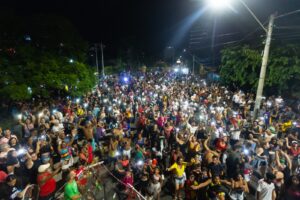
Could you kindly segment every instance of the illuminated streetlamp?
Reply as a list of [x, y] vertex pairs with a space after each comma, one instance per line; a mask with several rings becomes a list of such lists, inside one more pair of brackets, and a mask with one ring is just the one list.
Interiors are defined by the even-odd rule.
[[221, 10], [225, 8], [223, 7], [230, 7], [231, 0], [206, 0], [207, 5], [214, 10]]

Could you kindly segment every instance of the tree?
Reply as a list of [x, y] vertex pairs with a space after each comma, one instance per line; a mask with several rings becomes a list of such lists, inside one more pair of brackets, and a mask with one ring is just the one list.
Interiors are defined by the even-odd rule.
[[[257, 87], [261, 64], [262, 59], [260, 51], [259, 51], [250, 47], [246, 45], [244, 46], [240, 46], [229, 48], [222, 50], [222, 62], [220, 71], [221, 79], [225, 84], [238, 86], [238, 87], [250, 89], [254, 91]], [[293, 45], [287, 45], [279, 47], [273, 47], [271, 50], [267, 70], [265, 84], [267, 88], [275, 90], [279, 93], [284, 90], [290, 88], [294, 88], [298, 85], [300, 78], [300, 57], [298, 53], [300, 49], [299, 46]]]
[[95, 77], [94, 72], [90, 67], [85, 64], [87, 48], [86, 42], [81, 39], [72, 25], [66, 19], [57, 17], [45, 16], [39, 16], [28, 20], [16, 17], [10, 17], [11, 22], [18, 21], [21, 25], [16, 28], [9, 23], [5, 22], [5, 32], [0, 35], [0, 40], [6, 41], [0, 47], [0, 73], [2, 76], [0, 80], [0, 95], [3, 100], [27, 100], [33, 97], [44, 98], [52, 98], [66, 95], [77, 96], [82, 95], [91, 89], [95, 84]]

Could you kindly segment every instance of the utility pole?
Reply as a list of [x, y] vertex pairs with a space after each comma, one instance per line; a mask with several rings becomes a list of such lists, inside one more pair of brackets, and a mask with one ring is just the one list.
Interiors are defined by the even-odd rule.
[[104, 77], [105, 76], [104, 67], [104, 62], [103, 49], [104, 46], [103, 45], [101, 41], [101, 55], [102, 69], [102, 76]]
[[256, 96], [254, 111], [254, 118], [252, 119], [256, 119], [258, 112], [260, 108], [263, 90], [266, 72], [267, 65], [269, 56], [269, 53], [272, 35], [273, 27], [275, 16], [273, 13], [270, 17], [269, 23], [267, 31], [267, 36], [264, 50], [261, 67], [260, 74], [257, 91]]
[[99, 85], [99, 72], [98, 59], [98, 52], [97, 48], [98, 48], [97, 44], [93, 44], [95, 45], [95, 51], [96, 57], [95, 55], [96, 60], [97, 74], [97, 79]]

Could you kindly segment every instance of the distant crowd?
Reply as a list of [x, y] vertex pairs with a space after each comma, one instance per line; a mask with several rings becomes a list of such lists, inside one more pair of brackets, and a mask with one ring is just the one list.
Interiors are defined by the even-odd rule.
[[[47, 101], [20, 103], [17, 108], [19, 113], [15, 116], [22, 131], [18, 134], [10, 127], [0, 128], [0, 200], [22, 199], [29, 185], [37, 185], [39, 199], [43, 200], [54, 199], [60, 184], [63, 186], [64, 199], [98, 199], [87, 194], [89, 174], [86, 169], [90, 165], [102, 160], [120, 186], [116, 188], [116, 198], [123, 199], [135, 198], [158, 199], [163, 195], [171, 195], [173, 199], [200, 200], [238, 200], [254, 198], [260, 200], [300, 200], [300, 194], [300, 119], [299, 114], [279, 96], [264, 97], [257, 118], [253, 120], [254, 95], [240, 90], [232, 91], [223, 86], [208, 83], [204, 80], [192, 75], [181, 75], [176, 72], [164, 72], [152, 70], [146, 73], [122, 73], [117, 76], [109, 76], [104, 79], [89, 93], [82, 97]], [[62, 179], [59, 184], [56, 178], [61, 173]]]

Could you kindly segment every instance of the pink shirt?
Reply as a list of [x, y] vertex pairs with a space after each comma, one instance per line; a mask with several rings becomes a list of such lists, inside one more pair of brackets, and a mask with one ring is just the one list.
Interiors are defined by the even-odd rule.
[[159, 117], [157, 120], [157, 124], [159, 127], [163, 127], [165, 122], [165, 118], [163, 117]]
[[129, 185], [133, 185], [133, 177], [129, 176], [131, 177], [125, 176], [122, 180], [122, 181], [126, 186]]

